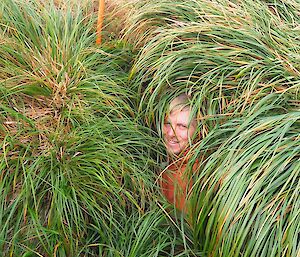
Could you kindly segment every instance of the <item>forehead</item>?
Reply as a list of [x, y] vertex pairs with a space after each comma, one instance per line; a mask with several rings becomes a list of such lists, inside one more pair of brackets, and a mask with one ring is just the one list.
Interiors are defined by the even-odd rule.
[[172, 122], [177, 123], [188, 124], [188, 121], [189, 123], [191, 116], [190, 118], [191, 112], [189, 108], [185, 108], [183, 109], [176, 109], [172, 110], [169, 114], [166, 115], [166, 119]]

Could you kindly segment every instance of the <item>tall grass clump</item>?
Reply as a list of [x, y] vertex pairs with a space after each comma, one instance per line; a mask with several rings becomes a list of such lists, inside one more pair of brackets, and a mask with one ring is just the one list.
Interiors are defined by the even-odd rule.
[[208, 256], [299, 256], [299, 250], [299, 166], [299, 116], [300, 90], [299, 69], [300, 59], [298, 1], [200, 1], [196, 0], [176, 1], [163, 0], [159, 2], [143, 1], [128, 21], [130, 25], [127, 32], [127, 38], [139, 52], [130, 74], [131, 83], [141, 95], [137, 105], [146, 122], [160, 132], [170, 99], [183, 92], [192, 96], [192, 106], [199, 122], [198, 132], [202, 138], [188, 153], [191, 167], [196, 160], [200, 160], [201, 164], [194, 176], [195, 183], [190, 194], [192, 213], [189, 221], [193, 229], [185, 233], [193, 233], [194, 245]]
[[284, 93], [293, 95], [299, 99], [299, 82], [298, 65], [299, 42], [298, 38], [299, 28], [296, 23], [290, 23], [280, 18], [276, 13], [275, 7], [269, 8], [267, 4], [262, 1], [244, 1], [235, 3], [228, 1], [182, 1], [178, 2], [164, 0], [152, 5], [148, 3], [143, 5], [137, 12], [136, 16], [132, 15], [132, 25], [128, 31], [129, 39], [135, 30], [141, 33], [142, 47], [136, 44], [140, 49], [140, 53], [131, 72], [132, 83], [143, 96], [139, 107], [153, 122], [157, 116], [161, 115], [170, 96], [184, 92], [193, 95], [193, 104], [206, 131], [213, 127], [216, 122], [209, 122], [210, 118], [225, 120], [228, 116], [241, 115], [244, 110], [263, 97], [271, 93]]
[[[207, 159], [197, 177], [193, 192], [190, 200], [194, 208], [194, 229], [195, 243], [211, 256], [298, 256], [300, 247], [299, 242], [299, 224], [300, 214], [299, 210], [300, 138], [299, 109], [285, 113], [279, 114], [278, 110], [282, 109], [282, 102], [272, 96], [262, 100], [269, 105], [257, 106], [256, 110], [241, 118], [228, 121], [210, 133], [195, 149], [195, 155], [201, 157], [207, 149], [215, 149]], [[216, 141], [220, 144], [216, 148]]]
[[137, 94], [127, 86], [127, 75], [132, 55], [129, 47], [119, 44], [113, 46], [104, 44], [102, 48], [94, 48], [95, 16], [80, 4], [69, 5], [35, 1], [23, 1], [3, 0], [0, 5], [0, 150], [0, 193], [0, 248], [3, 256], [157, 256], [163, 252], [167, 255], [171, 248], [175, 254], [178, 239], [172, 230], [167, 224], [162, 211], [158, 210], [153, 203], [155, 156], [160, 150], [152, 131], [140, 124], [132, 107]]

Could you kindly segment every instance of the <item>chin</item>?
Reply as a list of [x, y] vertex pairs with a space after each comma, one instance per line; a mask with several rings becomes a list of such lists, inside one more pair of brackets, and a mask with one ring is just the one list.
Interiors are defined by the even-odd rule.
[[169, 154], [173, 155], [177, 155], [181, 153], [183, 149], [182, 148], [180, 144], [176, 144], [170, 145], [171, 144], [166, 144], [166, 149]]
[[169, 154], [173, 155], [177, 155], [182, 151], [177, 149], [172, 149], [168, 148], [167, 151]]

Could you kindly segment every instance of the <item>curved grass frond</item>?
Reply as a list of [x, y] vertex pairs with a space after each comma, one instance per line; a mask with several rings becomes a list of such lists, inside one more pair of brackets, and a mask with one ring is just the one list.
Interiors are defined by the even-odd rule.
[[[203, 243], [203, 248], [213, 256], [296, 256], [299, 248], [299, 178], [300, 171], [299, 160], [300, 154], [299, 121], [299, 111], [280, 115], [252, 114], [246, 118], [229, 121], [213, 132], [202, 143], [202, 149], [216, 147], [215, 139], [222, 144], [208, 157], [199, 174], [192, 196], [191, 202], [195, 209], [194, 218], [194, 231], [196, 239]], [[198, 151], [199, 157], [204, 153], [199, 146]]]
[[[230, 116], [242, 115], [245, 110], [270, 93], [284, 94], [289, 95], [291, 100], [295, 99], [299, 102], [299, 72], [297, 58], [300, 47], [298, 37], [298, 27], [291, 28], [291, 23], [282, 23], [261, 1], [247, 1], [241, 5], [227, 3], [225, 8], [222, 1], [217, 2], [205, 1], [188, 1], [179, 5], [165, 1], [156, 5], [152, 9], [146, 8], [140, 10], [146, 15], [151, 15], [163, 24], [151, 34], [152, 39], [145, 43], [131, 72], [132, 83], [142, 95], [139, 108], [151, 122], [155, 122], [158, 128], [162, 121], [156, 117], [163, 117], [167, 103], [172, 97], [183, 92], [193, 95], [192, 104], [200, 122], [203, 126], [204, 135], [218, 122], [226, 120]], [[167, 9], [175, 21], [179, 20], [184, 22], [179, 26], [174, 22], [167, 25], [160, 20], [164, 17], [156, 14], [160, 11], [165, 14]], [[133, 25], [133, 28], [143, 25], [144, 19], [137, 15], [137, 25]], [[193, 14], [197, 13], [194, 19], [189, 19], [187, 8], [192, 8]], [[254, 11], [259, 11], [260, 16], [253, 16]], [[213, 118], [217, 122], [210, 122]]]
[[161, 135], [161, 127], [170, 99], [184, 92], [192, 96], [192, 105], [199, 121], [199, 131], [203, 139], [194, 146], [189, 154], [195, 154], [189, 162], [202, 161], [191, 196], [192, 207], [191, 222], [193, 226], [195, 246], [210, 256], [297, 256], [299, 247], [299, 214], [298, 210], [299, 176], [299, 68], [299, 27], [296, 0], [285, 4], [281, 1], [163, 1], [155, 3], [144, 1], [133, 17], [132, 26], [128, 29], [129, 41], [132, 34], [135, 47], [141, 49], [130, 74], [132, 84], [142, 96], [137, 106], [148, 124], [155, 125]]

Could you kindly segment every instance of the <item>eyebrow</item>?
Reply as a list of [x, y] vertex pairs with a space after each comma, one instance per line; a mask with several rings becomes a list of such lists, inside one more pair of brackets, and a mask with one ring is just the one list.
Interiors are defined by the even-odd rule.
[[177, 127], [178, 125], [181, 126], [188, 127], [189, 125], [190, 124], [178, 123], [177, 122]]

